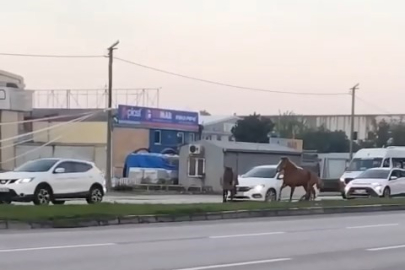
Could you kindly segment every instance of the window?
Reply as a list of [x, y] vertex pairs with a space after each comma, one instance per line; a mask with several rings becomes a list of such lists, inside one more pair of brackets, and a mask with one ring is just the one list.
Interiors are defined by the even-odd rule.
[[50, 170], [58, 161], [57, 159], [37, 159], [39, 160], [30, 161], [22, 165], [14, 170], [14, 171], [19, 172], [45, 172]]
[[209, 135], [204, 138], [207, 140], [211, 140], [211, 138], [212, 140], [211, 135]]
[[270, 167], [255, 167], [242, 176], [242, 178], [254, 177], [255, 178], [274, 178], [276, 174], [276, 168]]
[[217, 135], [216, 137], [218, 141], [221, 141], [221, 135]]
[[388, 178], [390, 171], [391, 170], [375, 169], [371, 169], [373, 170], [368, 170], [360, 174], [356, 179], [384, 179]]
[[384, 167], [389, 168], [390, 166], [390, 159], [388, 158], [386, 159], [384, 159], [383, 166]]
[[78, 172], [86, 172], [92, 169], [93, 168], [92, 165], [86, 163], [74, 162], [75, 164], [74, 163], [75, 171]]
[[366, 159], [354, 158], [351, 162], [347, 171], [364, 171], [371, 168], [380, 167], [382, 162], [382, 158]]
[[203, 177], [205, 173], [205, 160], [204, 158], [200, 158], [190, 157], [188, 161], [188, 176], [191, 177]]
[[161, 144], [161, 131], [159, 130], [155, 130], [154, 133], [154, 144]]
[[178, 132], [177, 135], [177, 140], [178, 144], [183, 144], [184, 142], [184, 132]]
[[401, 171], [397, 170], [393, 170], [391, 175], [390, 178], [394, 177], [399, 178], [401, 177]]
[[393, 167], [400, 168], [404, 168], [404, 166], [405, 158], [392, 158]]
[[195, 140], [195, 134], [193, 133], [189, 133], [189, 142], [194, 142]]
[[63, 162], [58, 165], [57, 168], [63, 168], [65, 169], [65, 173], [79, 173], [86, 172], [92, 169], [93, 168], [90, 164], [78, 162], [65, 161], [67, 162]]

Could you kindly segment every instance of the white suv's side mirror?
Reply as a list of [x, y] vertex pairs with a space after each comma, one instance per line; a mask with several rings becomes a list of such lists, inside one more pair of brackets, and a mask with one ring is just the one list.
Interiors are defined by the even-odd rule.
[[55, 173], [59, 173], [57, 174], [61, 173], [65, 173], [65, 169], [60, 167], [58, 168], [56, 168], [54, 172]]
[[395, 180], [399, 178], [396, 176], [392, 176], [391, 175], [390, 180]]

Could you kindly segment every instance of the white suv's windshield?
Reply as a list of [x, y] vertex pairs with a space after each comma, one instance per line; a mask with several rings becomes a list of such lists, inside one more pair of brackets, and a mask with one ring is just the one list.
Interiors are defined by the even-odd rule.
[[242, 176], [244, 178], [250, 177], [261, 178], [274, 178], [276, 174], [276, 168], [268, 167], [255, 167]]
[[348, 171], [364, 171], [371, 168], [381, 167], [382, 159], [382, 158], [365, 159], [355, 158], [351, 161], [351, 162], [347, 170]]
[[360, 179], [367, 179], [365, 178], [372, 179], [384, 179], [388, 178], [390, 171], [388, 170], [367, 170], [362, 173], [357, 177], [355, 178]]
[[30, 161], [22, 165], [14, 170], [14, 171], [19, 172], [45, 172], [50, 170], [58, 161], [57, 159], [37, 159], [39, 160]]

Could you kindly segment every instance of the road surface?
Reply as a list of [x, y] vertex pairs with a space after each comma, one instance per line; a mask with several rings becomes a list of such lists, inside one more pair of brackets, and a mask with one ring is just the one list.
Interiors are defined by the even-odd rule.
[[381, 270], [399, 270], [405, 268], [405, 213], [399, 213], [327, 216], [294, 218], [262, 219], [236, 221], [162, 224], [134, 227], [124, 226], [71, 230], [29, 231], [8, 231], [0, 232], [0, 261], [1, 269], [14, 270], [26, 269], [35, 270], [70, 270], [87, 269], [110, 270], [263, 270], [273, 269], [294, 270], [302, 269], [309, 270], [362, 270], [366, 269]]

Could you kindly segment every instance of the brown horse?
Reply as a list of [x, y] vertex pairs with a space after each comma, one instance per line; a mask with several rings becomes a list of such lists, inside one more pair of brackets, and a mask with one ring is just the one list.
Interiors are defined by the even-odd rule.
[[314, 199], [316, 194], [313, 186], [315, 185], [319, 191], [322, 188], [323, 184], [320, 178], [314, 173], [308, 170], [299, 167], [287, 158], [283, 157], [280, 161], [277, 167], [277, 172], [283, 172], [284, 177], [283, 178], [283, 184], [280, 190], [279, 199], [280, 201], [281, 197], [281, 193], [283, 189], [287, 186], [291, 187], [290, 198], [291, 202], [296, 187], [302, 186], [306, 192], [305, 196], [305, 200], [309, 200], [312, 194], [314, 195]]

